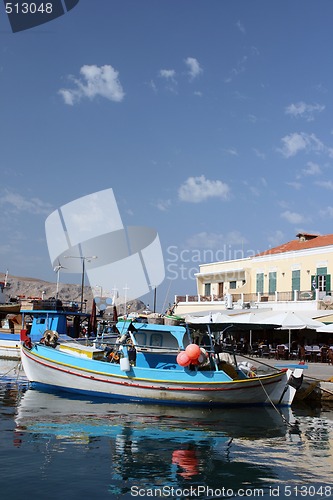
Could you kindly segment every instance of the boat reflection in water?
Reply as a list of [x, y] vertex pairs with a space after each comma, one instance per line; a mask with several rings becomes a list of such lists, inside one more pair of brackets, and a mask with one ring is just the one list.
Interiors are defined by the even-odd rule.
[[[264, 484], [262, 478], [274, 478], [274, 473], [270, 466], [252, 464], [247, 454], [234, 460], [230, 457], [233, 452], [239, 454], [250, 442], [284, 437], [289, 430], [280, 413], [272, 408], [266, 407], [218, 410], [151, 405], [138, 405], [131, 403], [113, 403], [99, 398], [92, 400], [29, 389], [22, 397], [17, 409], [15, 438], [23, 442], [32, 438], [34, 442], [47, 442], [50, 451], [50, 443], [53, 439], [85, 448], [98, 444], [100, 449], [107, 442], [108, 458], [112, 469], [111, 482], [118, 493], [128, 493], [133, 485], [144, 487], [169, 484], [175, 484], [179, 486], [179, 482], [191, 480], [191, 484], [214, 484], [218, 478], [218, 483], [235, 487], [235, 478], [243, 484]], [[284, 409], [285, 417], [291, 414], [289, 409]]]

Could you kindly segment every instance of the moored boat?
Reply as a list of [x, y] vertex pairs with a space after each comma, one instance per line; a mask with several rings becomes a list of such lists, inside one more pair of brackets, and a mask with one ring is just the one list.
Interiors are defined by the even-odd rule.
[[267, 371], [254, 371], [255, 367], [239, 364], [227, 353], [216, 353], [209, 346], [201, 347], [195, 344], [188, 328], [177, 326], [158, 325], [124, 322], [117, 324], [120, 334], [115, 344], [87, 347], [83, 348], [75, 342], [58, 342], [52, 347], [39, 342], [29, 347], [21, 344], [21, 357], [24, 370], [29, 381], [35, 386], [48, 389], [53, 388], [69, 392], [73, 392], [130, 401], [144, 402], [210, 406], [229, 405], [290, 405], [301, 382], [302, 369], [282, 370], [272, 368]]
[[37, 342], [47, 334], [48, 337], [52, 336], [52, 332], [57, 332], [57, 336], [64, 339], [79, 337], [82, 329], [83, 322], [88, 322], [90, 315], [89, 313], [81, 313], [75, 303], [66, 303], [54, 299], [50, 300], [39, 300], [25, 301], [19, 313], [7, 315], [3, 321], [0, 330], [0, 358], [20, 359], [20, 341], [25, 339], [28, 332], [31, 342]]

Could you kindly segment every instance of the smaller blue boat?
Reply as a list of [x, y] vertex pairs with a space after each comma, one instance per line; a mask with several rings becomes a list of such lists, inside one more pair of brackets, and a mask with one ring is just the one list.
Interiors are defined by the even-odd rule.
[[27, 333], [32, 342], [37, 342], [44, 337], [51, 339], [55, 336], [54, 332], [57, 332], [57, 337], [64, 339], [79, 338], [83, 325], [89, 323], [90, 313], [81, 313], [77, 304], [73, 302], [63, 302], [57, 299], [52, 299], [48, 300], [31, 300], [29, 307], [21, 308], [18, 313], [7, 315], [7, 319], [2, 322], [5, 327], [0, 328], [0, 358], [16, 359], [20, 359], [20, 343], [27, 340]]

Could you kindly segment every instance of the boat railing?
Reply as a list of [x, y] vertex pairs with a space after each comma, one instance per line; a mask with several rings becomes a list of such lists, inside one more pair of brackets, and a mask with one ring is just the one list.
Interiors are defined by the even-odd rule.
[[135, 344], [133, 347], [140, 351], [145, 351], [149, 352], [154, 351], [167, 351], [171, 353], [179, 353], [181, 349], [179, 347], [163, 346], [151, 346]]
[[159, 351], [159, 352], [166, 351], [178, 354], [181, 351], [180, 347], [166, 346], [168, 345], [162, 346], [155, 345], [139, 344], [134, 344], [130, 341], [126, 339], [123, 343], [113, 339], [108, 339], [96, 338], [94, 339], [90, 339], [90, 343], [107, 347], [111, 347], [119, 349], [120, 347], [125, 346], [128, 348], [134, 348], [139, 351], [148, 351], [146, 352]]

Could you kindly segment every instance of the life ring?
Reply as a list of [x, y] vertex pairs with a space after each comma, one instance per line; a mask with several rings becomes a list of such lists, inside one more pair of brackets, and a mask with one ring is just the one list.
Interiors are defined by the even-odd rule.
[[57, 332], [53, 330], [45, 330], [44, 335], [40, 341], [42, 344], [43, 342], [45, 346], [56, 347], [58, 340], [59, 337], [58, 332]]

